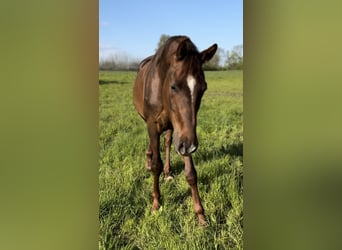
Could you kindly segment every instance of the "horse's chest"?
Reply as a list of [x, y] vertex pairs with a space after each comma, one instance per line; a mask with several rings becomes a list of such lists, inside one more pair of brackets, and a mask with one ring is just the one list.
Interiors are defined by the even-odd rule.
[[158, 132], [162, 132], [166, 130], [171, 128], [171, 125], [168, 113], [166, 110], [162, 110], [162, 112], [157, 116], [156, 120], [158, 131]]

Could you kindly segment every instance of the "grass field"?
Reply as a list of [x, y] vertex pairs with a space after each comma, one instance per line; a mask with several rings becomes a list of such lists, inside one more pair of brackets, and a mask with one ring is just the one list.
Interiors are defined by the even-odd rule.
[[172, 144], [171, 161], [171, 172], [174, 177], [173, 181], [165, 181], [160, 177], [161, 207], [159, 211], [151, 213], [152, 199], [152, 174], [145, 169], [145, 153], [148, 141], [146, 127], [144, 122], [134, 109], [132, 98], [132, 89], [136, 72], [99, 72], [100, 93], [99, 102], [100, 127], [99, 210], [100, 227], [99, 232], [99, 249], [243, 249], [242, 237], [243, 233], [243, 159], [243, 140], [242, 71], [223, 71], [221, 72], [205, 72], [208, 88], [203, 98], [198, 116], [197, 132], [199, 143], [199, 149], [192, 155], [198, 175], [198, 186], [206, 216], [209, 226], [204, 228], [198, 226], [193, 207], [190, 189], [185, 179], [182, 160], [175, 152]]

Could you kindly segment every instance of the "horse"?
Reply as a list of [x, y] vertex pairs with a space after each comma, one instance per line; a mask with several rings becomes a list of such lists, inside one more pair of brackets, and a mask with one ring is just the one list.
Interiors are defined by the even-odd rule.
[[[188, 36], [172, 36], [155, 52], [157, 53], [142, 60], [139, 66], [133, 89], [133, 100], [135, 108], [144, 121], [146, 122], [149, 139], [149, 143], [146, 152], [146, 162], [145, 167], [152, 172], [154, 179], [152, 198], [153, 196], [152, 211], [158, 210], [160, 205], [159, 202], [160, 197], [159, 180], [160, 175], [163, 171], [165, 180], [173, 179], [170, 173], [170, 155], [172, 136], [174, 139], [174, 147], [176, 152], [183, 157], [185, 165], [185, 177], [190, 187], [194, 206], [194, 210], [201, 225], [206, 225], [204, 211], [199, 194], [197, 184], [197, 175], [191, 154], [197, 150], [198, 146], [198, 141], [196, 132], [197, 118], [197, 113], [200, 107], [201, 99], [207, 87], [203, 70], [202, 65], [213, 57], [217, 49], [217, 44], [214, 44], [200, 53]], [[160, 137], [164, 132], [165, 158], [165, 165], [163, 165], [160, 154]]]

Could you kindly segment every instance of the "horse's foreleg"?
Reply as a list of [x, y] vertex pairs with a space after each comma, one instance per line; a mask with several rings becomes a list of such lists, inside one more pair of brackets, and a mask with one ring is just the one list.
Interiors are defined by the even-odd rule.
[[159, 187], [159, 177], [162, 171], [163, 164], [160, 155], [160, 153], [159, 148], [160, 150], [159, 134], [156, 128], [155, 123], [149, 123], [147, 124], [148, 128], [148, 132], [150, 141], [149, 148], [152, 151], [151, 168], [153, 175], [154, 180], [152, 197], [153, 195], [153, 201], [152, 210], [157, 210], [159, 207], [160, 192]]
[[170, 154], [172, 138], [172, 129], [170, 129], [166, 131], [164, 136], [165, 154], [164, 174], [164, 178], [165, 180], [169, 180], [173, 178], [172, 177], [170, 174]]
[[184, 156], [185, 170], [185, 176], [188, 183], [191, 189], [192, 197], [193, 198], [194, 210], [198, 218], [200, 225], [205, 225], [208, 223], [206, 223], [204, 215], [204, 211], [198, 191], [197, 184], [197, 174], [193, 164], [193, 161], [191, 156]]
[[146, 160], [145, 167], [147, 170], [151, 170], [152, 158], [153, 153], [152, 152], [150, 144], [149, 144], [147, 149], [146, 152]]

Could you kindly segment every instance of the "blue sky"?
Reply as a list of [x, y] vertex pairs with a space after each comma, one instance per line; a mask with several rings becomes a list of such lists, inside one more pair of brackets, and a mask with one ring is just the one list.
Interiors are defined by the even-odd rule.
[[174, 0], [170, 1], [156, 0], [99, 0], [99, 54], [100, 60], [108, 57], [112, 55], [125, 56], [134, 59], [142, 59], [154, 53], [161, 34], [174, 35], [188, 35], [198, 48], [200, 50], [205, 49], [214, 43], [225, 50], [230, 50], [233, 46], [243, 44], [243, 0]]

